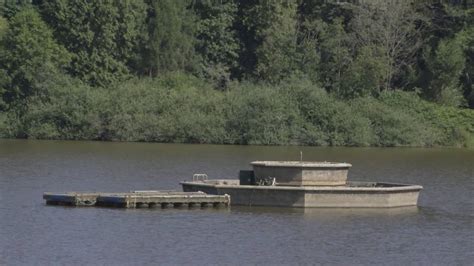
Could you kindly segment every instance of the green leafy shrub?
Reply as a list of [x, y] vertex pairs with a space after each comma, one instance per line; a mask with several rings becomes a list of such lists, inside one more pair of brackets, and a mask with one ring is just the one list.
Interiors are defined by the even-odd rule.
[[30, 97], [27, 108], [20, 112], [15, 108], [0, 113], [0, 137], [20, 137], [40, 139], [96, 139], [100, 140], [195, 143], [279, 145], [358, 146], [435, 146], [439, 145], [462, 146], [474, 146], [474, 115], [472, 110], [443, 106], [422, 100], [416, 93], [398, 91], [381, 93], [378, 98], [368, 96], [349, 100], [338, 99], [307, 79], [300, 77], [290, 77], [277, 85], [249, 83], [234, 83], [225, 91], [213, 90], [213, 85], [191, 76], [176, 73], [157, 78], [134, 79], [106, 88], [92, 88], [78, 81], [59, 77], [52, 81], [46, 94]]
[[284, 97], [284, 95], [280, 89], [262, 85], [242, 84], [226, 93], [225, 105], [227, 106], [226, 111], [226, 131], [229, 133], [232, 143], [241, 144], [288, 144], [297, 142], [294, 138], [294, 133], [297, 129], [299, 117], [297, 107], [291, 98]]
[[112, 97], [107, 99], [102, 117], [104, 124], [107, 129], [105, 139], [117, 140], [140, 141], [179, 142], [196, 143], [224, 143], [226, 138], [223, 126], [222, 107], [220, 103], [223, 96], [220, 92], [214, 90], [198, 79], [180, 74], [175, 74], [158, 79], [132, 80], [109, 90]]
[[350, 103], [354, 111], [360, 114], [369, 120], [373, 136], [370, 144], [374, 146], [422, 146], [431, 143], [425, 143], [423, 136], [425, 128], [422, 122], [415, 117], [411, 116], [402, 110], [398, 110], [390, 107], [375, 99], [370, 97], [356, 99]]
[[470, 109], [462, 109], [453, 107], [443, 106], [425, 101], [418, 97], [416, 93], [412, 92], [406, 92], [396, 91], [398, 92], [385, 93], [380, 96], [380, 101], [386, 104], [392, 108], [396, 108], [405, 112], [423, 122], [433, 135], [433, 145], [464, 146], [469, 146], [474, 136], [474, 111]]
[[300, 116], [303, 121], [299, 139], [301, 144], [314, 145], [330, 145], [365, 146], [369, 144], [371, 136], [369, 121], [358, 114], [354, 114], [347, 103], [337, 99], [319, 87], [306, 80], [307, 81], [296, 81], [291, 85], [286, 85], [288, 92], [298, 107]]
[[101, 99], [105, 96], [99, 89], [93, 89], [77, 81], [70, 83], [60, 84], [50, 87], [48, 98], [40, 97], [34, 97], [30, 100], [27, 113], [22, 117], [25, 134], [28, 138], [41, 139], [77, 139], [81, 140], [94, 139], [98, 139], [100, 132], [100, 126], [99, 115], [101, 104]]

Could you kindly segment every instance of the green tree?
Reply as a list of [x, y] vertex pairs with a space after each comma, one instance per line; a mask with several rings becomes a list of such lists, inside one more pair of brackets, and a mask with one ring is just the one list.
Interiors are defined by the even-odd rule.
[[264, 12], [270, 12], [268, 27], [261, 29], [258, 33], [262, 41], [261, 45], [256, 50], [257, 62], [256, 69], [256, 73], [259, 78], [275, 83], [296, 70], [296, 63], [298, 59], [297, 50], [297, 33], [296, 4], [291, 1], [283, 2], [266, 3], [268, 9]]
[[238, 37], [242, 44], [242, 48], [239, 54], [239, 65], [238, 78], [255, 78], [255, 72], [258, 63], [257, 50], [263, 43], [265, 35], [265, 31], [269, 29], [273, 21], [274, 15], [274, 10], [276, 6], [280, 5], [280, 3], [269, 1], [249, 0], [245, 0], [239, 2], [237, 16], [240, 19], [236, 21], [235, 26], [238, 30]]
[[240, 53], [240, 72], [241, 76], [276, 83], [286, 77], [296, 73], [303, 73], [313, 78], [317, 75], [316, 67], [319, 61], [319, 55], [316, 48], [317, 42], [314, 25], [305, 25], [304, 30], [299, 30], [303, 28], [304, 20], [298, 17], [298, 8], [297, 1], [266, 1], [251, 0], [240, 2], [238, 16], [241, 19], [235, 24], [239, 31], [239, 37], [243, 45], [243, 48]]
[[469, 9], [465, 13], [466, 15], [465, 28], [462, 34], [463, 45], [465, 57], [466, 59], [465, 64], [465, 68], [463, 71], [461, 80], [463, 87], [463, 91], [464, 96], [468, 103], [470, 108], [474, 108], [474, 7]]
[[352, 60], [352, 48], [353, 44], [350, 34], [347, 30], [347, 25], [354, 15], [353, 7], [347, 4], [334, 1], [321, 1], [300, 1], [298, 8], [298, 40], [299, 46], [298, 48], [300, 57], [299, 68], [314, 82], [318, 83], [327, 90], [337, 94], [336, 92], [342, 90], [342, 83], [345, 76], [344, 73]]
[[45, 21], [53, 28], [57, 40], [71, 52], [73, 56], [69, 69], [69, 73], [94, 86], [104, 86], [118, 80], [129, 73], [129, 66], [136, 60], [139, 42], [146, 13], [146, 7], [142, 0], [134, 0], [114, 1], [110, 0], [102, 1], [94, 1], [80, 0], [76, 1], [58, 0], [38, 1], [38, 5]]
[[352, 61], [351, 41], [350, 37], [346, 32], [344, 28], [343, 21], [341, 18], [336, 18], [329, 24], [323, 32], [321, 38], [320, 50], [321, 52], [321, 60], [320, 67], [322, 83], [326, 89], [338, 95], [344, 94], [342, 86], [343, 81], [346, 75], [346, 73]]
[[359, 49], [358, 53], [350, 65], [345, 76], [342, 80], [342, 90], [339, 91], [339, 96], [346, 98], [351, 98], [372, 95], [377, 95], [385, 85], [385, 80], [386, 66], [384, 58], [376, 47], [367, 46]]
[[0, 0], [0, 15], [8, 19], [11, 19], [17, 13], [23, 9], [23, 8], [28, 6], [31, 5], [31, 4], [33, 0]]
[[418, 26], [425, 19], [422, 14], [416, 11], [417, 6], [415, 1], [369, 1], [355, 6], [355, 15], [351, 23], [351, 27], [354, 35], [351, 41], [357, 44], [358, 47], [364, 47], [368, 46], [375, 47], [380, 51], [380, 59], [385, 62], [385, 89], [389, 89], [395, 87], [393, 85], [404, 86], [404, 78], [399, 84], [395, 84], [396, 77], [402, 73], [404, 68], [408, 68], [414, 64], [416, 59], [415, 55], [421, 45], [422, 27]]
[[5, 35], [8, 28], [8, 23], [7, 19], [1, 16], [0, 17], [0, 39], [2, 39], [4, 35]]
[[224, 88], [230, 80], [232, 74], [238, 66], [238, 52], [240, 44], [237, 38], [236, 31], [233, 27], [234, 22], [236, 18], [237, 5], [233, 0], [227, 1], [200, 1], [194, 7], [199, 18], [197, 29], [197, 36], [196, 51], [201, 58], [202, 66], [204, 77], [214, 81], [219, 88]]
[[[462, 79], [464, 90], [464, 95], [468, 102], [470, 108], [474, 108], [474, 24], [466, 32], [466, 38], [464, 51], [466, 60], [465, 64], [465, 68], [462, 75]], [[474, 12], [473, 13], [474, 16]]]
[[296, 69], [304, 74], [312, 81], [316, 83], [320, 83], [321, 75], [320, 71], [321, 55], [320, 51], [321, 41], [321, 36], [326, 26], [326, 23], [319, 19], [315, 20], [301, 18], [298, 22], [297, 33], [297, 45], [296, 49], [298, 57]]
[[445, 39], [440, 42], [436, 51], [432, 58], [428, 61], [428, 65], [433, 77], [430, 83], [428, 94], [432, 99], [442, 104], [452, 106], [460, 106], [463, 102], [463, 96], [462, 96], [460, 80], [462, 72], [465, 66], [465, 60], [461, 37], [463, 37], [461, 32], [453, 39]]
[[28, 98], [35, 95], [46, 95], [48, 84], [54, 80], [58, 76], [62, 75], [70, 59], [69, 53], [61, 46], [55, 42], [52, 32], [42, 20], [40, 16], [35, 9], [28, 7], [18, 12], [11, 18], [8, 29], [2, 41], [2, 48], [0, 51], [0, 70], [4, 73], [7, 80], [4, 81], [6, 90], [2, 97], [7, 104], [26, 106]]
[[158, 0], [148, 0], [147, 32], [148, 36], [145, 42], [142, 71], [152, 76], [156, 76], [168, 72], [187, 70], [191, 70], [195, 65], [194, 51], [195, 33], [195, 15], [191, 9], [188, 9], [188, 1]]
[[[6, 71], [4, 69], [0, 69], [0, 110], [2, 110], [5, 108], [5, 104], [3, 100], [3, 95], [5, 91], [5, 87], [8, 82], [8, 79]], [[8, 22], [4, 17], [0, 16], [0, 51], [4, 49], [2, 45], [3, 45], [3, 38], [5, 35], [7, 31], [8, 27]]]

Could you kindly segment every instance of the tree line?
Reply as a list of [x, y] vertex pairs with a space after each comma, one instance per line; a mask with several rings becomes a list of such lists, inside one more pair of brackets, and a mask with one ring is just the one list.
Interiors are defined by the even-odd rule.
[[[0, 0], [0, 136], [13, 137], [76, 139], [108, 139], [179, 142], [281, 144], [338, 145], [464, 145], [472, 140], [474, 96], [472, 81], [474, 74], [474, 6], [466, 0], [436, 1], [405, 1], [241, 0], [106, 0], [102, 1], [34, 0]], [[423, 124], [433, 132], [422, 138], [400, 137], [405, 134], [393, 120]], [[120, 134], [113, 121], [119, 115], [127, 117], [119, 127], [136, 124], [138, 120], [149, 120], [149, 130], [140, 124], [134, 133]], [[187, 118], [167, 117], [165, 106], [172, 108], [196, 108], [196, 113], [185, 111]], [[364, 111], [363, 101], [391, 118], [384, 122], [385, 117], [371, 118], [371, 110]], [[134, 103], [142, 101], [138, 92], [148, 95], [149, 110]], [[288, 86], [306, 93], [314, 102], [309, 102], [297, 92], [288, 91]], [[362, 137], [356, 141], [349, 136], [352, 129], [359, 130]], [[283, 117], [294, 115], [294, 119], [273, 121], [280, 111]], [[200, 137], [189, 137], [194, 130], [208, 132]], [[231, 99], [241, 104], [240, 109], [231, 102], [224, 106], [220, 104]], [[191, 88], [182, 88], [184, 84], [202, 89], [197, 93]], [[289, 99], [271, 100], [268, 95]], [[394, 104], [394, 99], [412, 102]], [[332, 104], [341, 108], [332, 110], [326, 104]], [[84, 122], [80, 129], [70, 125]], [[389, 136], [380, 131], [395, 130]], [[205, 109], [203, 117], [195, 116]], [[247, 124], [254, 120], [259, 122], [251, 126]], [[93, 131], [82, 134], [86, 127]], [[241, 111], [251, 107], [244, 116]], [[419, 117], [412, 122], [408, 116]]]

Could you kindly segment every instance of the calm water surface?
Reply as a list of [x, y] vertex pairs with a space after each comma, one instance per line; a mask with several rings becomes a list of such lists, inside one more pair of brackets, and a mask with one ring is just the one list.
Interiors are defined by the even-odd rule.
[[[474, 150], [462, 149], [411, 149], [280, 147], [80, 142], [0, 140], [0, 265], [164, 265], [188, 264], [199, 265], [238, 265], [257, 264], [280, 265], [322, 264], [341, 265], [379, 264], [388, 265], [474, 265]], [[419, 207], [387, 209], [306, 209], [242, 207], [233, 207], [229, 209], [139, 209], [135, 210], [46, 206], [41, 198], [44, 191], [105, 191], [114, 192], [134, 190], [179, 189], [178, 181], [190, 179], [193, 173], [207, 173], [210, 178], [236, 178], [239, 169], [247, 169], [251, 160], [298, 160], [300, 149], [304, 154], [304, 159], [349, 162], [354, 164], [348, 177], [352, 180], [384, 181], [419, 184], [424, 186], [419, 201]]]

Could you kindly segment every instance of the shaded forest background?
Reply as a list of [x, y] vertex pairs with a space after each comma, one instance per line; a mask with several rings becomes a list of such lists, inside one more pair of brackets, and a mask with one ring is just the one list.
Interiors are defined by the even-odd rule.
[[110, 0], [98, 1], [76, 0], [0, 0], [0, 137], [11, 138], [177, 142], [191, 143], [364, 146], [474, 146], [474, 95], [473, 91], [474, 63], [474, 5], [468, 0], [432, 1], [329, 1], [307, 0], [292, 1], [224, 0], [207, 1], [171, 0]]

